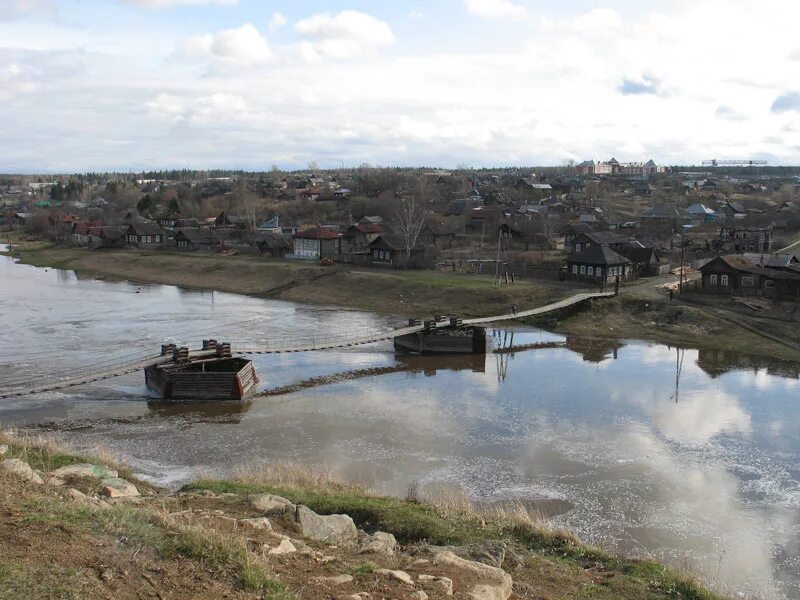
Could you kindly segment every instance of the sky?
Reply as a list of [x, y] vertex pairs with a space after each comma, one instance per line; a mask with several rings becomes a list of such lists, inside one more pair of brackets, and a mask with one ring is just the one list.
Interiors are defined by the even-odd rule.
[[294, 0], [0, 0], [0, 172], [69, 172], [182, 168], [298, 169], [313, 162], [328, 168], [356, 165], [470, 167], [553, 165], [589, 159], [694, 164], [707, 159], [766, 159], [772, 164], [800, 164], [800, 3], [795, 0], [560, 0]]

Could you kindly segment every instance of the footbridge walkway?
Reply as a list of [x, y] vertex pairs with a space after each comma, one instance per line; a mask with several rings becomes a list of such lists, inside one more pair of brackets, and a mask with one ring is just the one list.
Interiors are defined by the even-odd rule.
[[[29, 373], [0, 380], [0, 399], [23, 396], [66, 389], [132, 373], [152, 366], [171, 363], [174, 359], [172, 354], [162, 354], [142, 356], [131, 359], [96, 363], [79, 368], [38, 377]], [[357, 331], [339, 335], [314, 337], [277, 339], [265, 344], [244, 342], [232, 343], [231, 352], [238, 355], [290, 353], [317, 351], [358, 346], [389, 340], [425, 330], [425, 324], [414, 325], [392, 329], [384, 328]], [[465, 326], [479, 325], [540, 315], [561, 310], [591, 299], [615, 296], [615, 291], [579, 293], [557, 302], [531, 309], [480, 318], [464, 319], [460, 322]], [[188, 360], [201, 360], [216, 356], [216, 350], [188, 350]], [[438, 328], [451, 327], [449, 319], [432, 324]]]

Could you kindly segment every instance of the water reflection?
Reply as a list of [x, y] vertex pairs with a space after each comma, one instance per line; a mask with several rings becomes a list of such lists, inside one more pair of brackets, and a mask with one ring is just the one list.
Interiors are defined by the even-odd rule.
[[[7, 423], [62, 422], [86, 425], [66, 434], [80, 449], [103, 445], [125, 458], [141, 474], [160, 483], [176, 485], [201, 473], [225, 475], [245, 461], [297, 461], [329, 468], [384, 492], [404, 495], [410, 482], [418, 482], [426, 492], [458, 490], [483, 503], [502, 503], [519, 499], [589, 540], [641, 555], [658, 557], [680, 564], [689, 559], [708, 575], [751, 593], [778, 586], [790, 597], [800, 597], [800, 425], [798, 364], [634, 342], [568, 338], [521, 328], [495, 331], [499, 353], [487, 356], [438, 358], [394, 355], [389, 344], [320, 353], [254, 357], [265, 394], [245, 406], [182, 407], [158, 405], [148, 396], [140, 374], [0, 406], [0, 418]], [[0, 360], [7, 370], [45, 350], [48, 369], [79, 364], [88, 357], [117, 352], [126, 340], [151, 348], [167, 336], [193, 341], [207, 332], [240, 330], [265, 338], [385, 324], [387, 320], [363, 313], [324, 310], [222, 294], [182, 292], [174, 288], [81, 280], [7, 264], [0, 261], [0, 344], [17, 352]]]

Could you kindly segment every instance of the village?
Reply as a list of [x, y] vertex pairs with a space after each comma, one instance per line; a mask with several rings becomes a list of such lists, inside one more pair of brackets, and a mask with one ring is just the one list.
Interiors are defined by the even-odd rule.
[[52, 178], [7, 176], [0, 179], [0, 232], [16, 232], [26, 240], [42, 240], [104, 252], [132, 249], [182, 253], [246, 254], [276, 259], [376, 269], [433, 270], [492, 275], [500, 285], [521, 279], [571, 282], [577, 287], [598, 287], [677, 273], [681, 292], [795, 300], [800, 298], [800, 179], [793, 169], [741, 167], [666, 168], [653, 162], [621, 163], [613, 159], [538, 169], [442, 170], [370, 168], [324, 171], [314, 166], [302, 172], [231, 173], [167, 172], [132, 175], [77, 175]]

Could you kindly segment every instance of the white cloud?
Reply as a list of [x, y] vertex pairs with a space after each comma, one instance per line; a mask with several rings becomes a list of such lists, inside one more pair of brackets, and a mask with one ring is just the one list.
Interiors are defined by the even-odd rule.
[[339, 59], [347, 59], [359, 56], [364, 50], [385, 47], [394, 43], [395, 37], [389, 24], [370, 15], [355, 10], [346, 10], [333, 15], [329, 13], [319, 13], [298, 22], [295, 27], [296, 32], [308, 40], [301, 45], [301, 54], [308, 59], [318, 59], [324, 57]]
[[237, 29], [224, 30], [214, 34], [206, 34], [189, 38], [183, 45], [182, 54], [189, 59], [208, 59], [229, 65], [248, 66], [263, 64], [273, 60], [273, 52], [268, 42], [251, 23], [247, 23]]
[[54, 8], [52, 0], [0, 0], [0, 19], [11, 19], [24, 17], [37, 13], [49, 11]]
[[268, 26], [270, 31], [273, 32], [285, 26], [288, 22], [287, 17], [280, 12], [278, 11], [273, 13]]
[[159, 9], [172, 8], [178, 6], [220, 5], [225, 6], [237, 6], [240, 0], [123, 0], [125, 3], [152, 9]]
[[178, 123], [186, 123], [192, 125], [214, 125], [234, 123], [254, 123], [263, 119], [263, 115], [250, 109], [246, 100], [240, 95], [225, 93], [216, 93], [204, 96], [184, 96], [162, 93], [146, 103], [146, 107], [153, 118]]
[[465, 0], [465, 6], [470, 13], [479, 16], [489, 18], [503, 18], [522, 19], [528, 16], [527, 10], [524, 6], [514, 3], [509, 0]]

